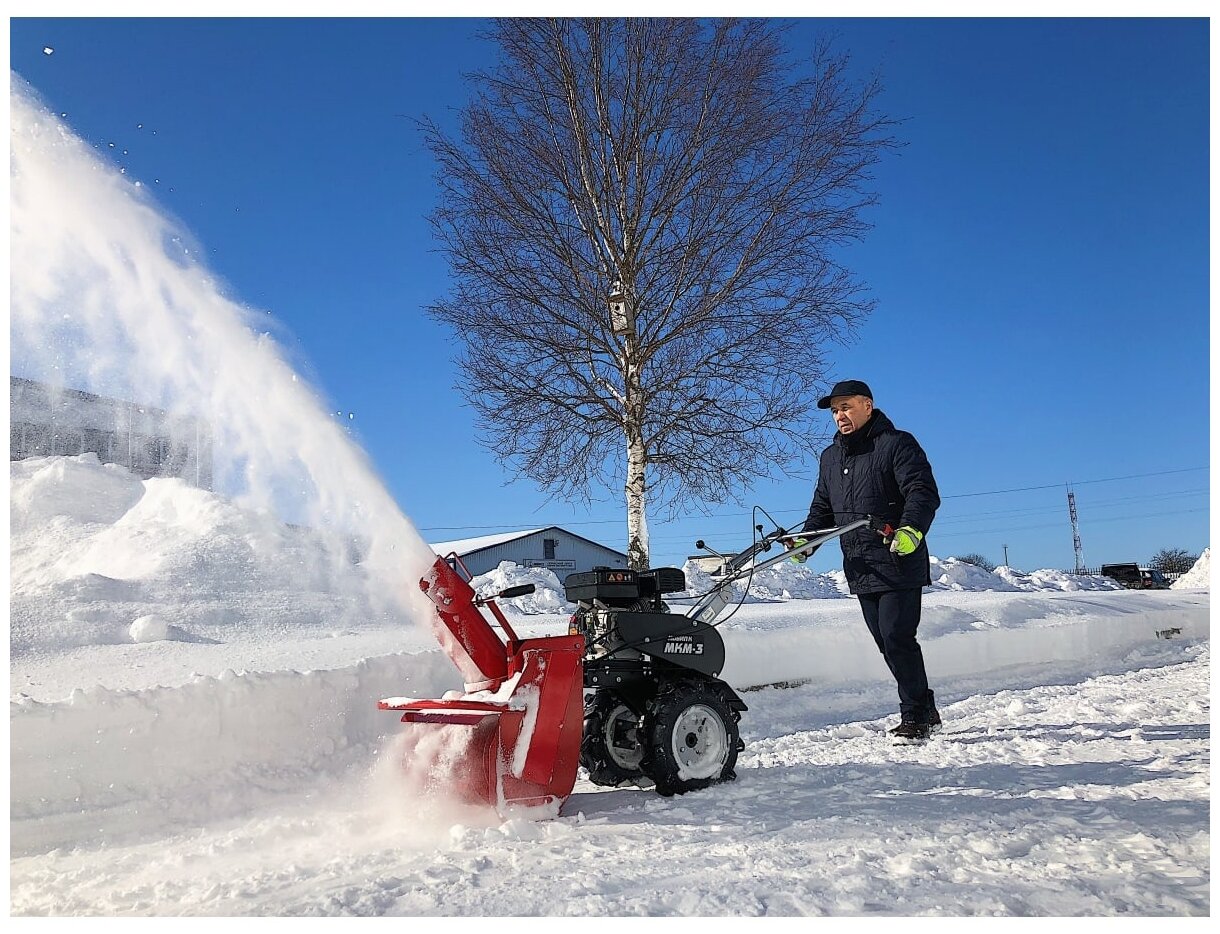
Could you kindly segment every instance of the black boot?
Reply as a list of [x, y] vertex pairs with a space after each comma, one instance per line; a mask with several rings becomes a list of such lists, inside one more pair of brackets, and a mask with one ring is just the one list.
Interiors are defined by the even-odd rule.
[[933, 729], [929, 723], [910, 720], [903, 720], [899, 725], [889, 731], [889, 735], [895, 744], [912, 744], [919, 743], [929, 738]]

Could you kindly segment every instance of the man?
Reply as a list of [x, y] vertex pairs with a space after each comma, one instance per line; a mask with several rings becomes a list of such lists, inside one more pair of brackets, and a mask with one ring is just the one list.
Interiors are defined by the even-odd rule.
[[926, 455], [912, 434], [898, 430], [882, 411], [874, 407], [870, 386], [859, 380], [839, 381], [817, 406], [831, 411], [838, 431], [834, 441], [821, 455], [818, 481], [803, 532], [808, 533], [872, 516], [896, 530], [886, 538], [868, 526], [840, 536], [844, 571], [851, 593], [858, 597], [867, 626], [895, 679], [900, 701], [901, 724], [889, 731], [895, 742], [908, 743], [924, 741], [941, 723], [928, 682], [916, 631], [920, 620], [922, 588], [930, 583], [929, 554], [924, 540], [941, 499]]

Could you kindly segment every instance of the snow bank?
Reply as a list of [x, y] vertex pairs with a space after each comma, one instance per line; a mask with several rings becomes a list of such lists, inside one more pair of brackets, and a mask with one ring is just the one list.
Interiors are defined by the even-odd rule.
[[180, 639], [222, 641], [240, 637], [262, 637], [311, 627], [330, 629], [406, 620], [374, 594], [363, 568], [351, 560], [349, 543], [339, 535], [287, 525], [265, 511], [245, 510], [223, 497], [176, 479], [142, 479], [118, 465], [102, 464], [93, 453], [70, 457], [32, 458], [11, 463], [10, 516], [10, 654], [61, 651], [76, 646], [144, 641], [145, 626], [133, 629], [133, 621], [152, 615]]
[[37, 531], [60, 516], [84, 524], [110, 524], [120, 519], [143, 496], [144, 490], [138, 479], [122, 466], [101, 463], [95, 453], [88, 453], [75, 457], [54, 457], [32, 458], [11, 462], [10, 519], [12, 533]]
[[[749, 591], [745, 603], [768, 602], [805, 599], [838, 598], [847, 595], [846, 580], [841, 571], [828, 574], [814, 571], [805, 564], [782, 562], [777, 565], [757, 572], [753, 577], [734, 582], [730, 587], [733, 602], [740, 601], [748, 583]], [[695, 562], [688, 560], [682, 568], [688, 587], [683, 596], [694, 596], [706, 593], [716, 584], [715, 579], [700, 568]]]
[[399, 732], [399, 717], [376, 708], [376, 699], [408, 689], [417, 696], [439, 696], [460, 679], [440, 651], [369, 658], [349, 668], [325, 671], [224, 672], [217, 677], [199, 676], [185, 686], [138, 691], [76, 690], [66, 702], [40, 703], [22, 695], [10, 704], [10, 823], [12, 853], [51, 848], [84, 838], [105, 840], [155, 827], [177, 826], [243, 812], [270, 794], [293, 790], [324, 775], [337, 775], [374, 759], [382, 740]]
[[[1136, 594], [1119, 588], [1116, 592], [1080, 596], [1062, 591], [1042, 594], [938, 591], [925, 595], [919, 634], [931, 678], [964, 676], [1013, 664], [1052, 665], [1062, 658], [1107, 660], [1158, 642], [1170, 633], [1174, 639], [1206, 638], [1209, 630], [1207, 600], [1147, 592]], [[760, 685], [811, 680], [826, 686], [876, 679], [893, 684], [854, 600], [747, 605], [720, 629], [727, 652], [722, 677], [739, 691]]]
[[1044, 569], [1026, 573], [1003, 565], [991, 572], [955, 558], [939, 559], [931, 557], [932, 590], [981, 591], [1066, 592], [1116, 590], [1123, 589], [1119, 583], [1108, 577], [1071, 574], [1056, 570]]
[[939, 559], [933, 556], [930, 560], [931, 590], [976, 591], [994, 590], [1003, 591], [1015, 591], [1019, 589], [999, 574], [990, 572], [985, 569], [954, 558]]
[[[352, 543], [334, 534], [287, 525], [266, 511], [245, 509], [230, 500], [177, 479], [143, 480], [120, 466], [101, 464], [95, 454], [31, 459], [11, 463], [10, 520], [10, 657], [65, 652], [81, 646], [106, 646], [166, 640], [214, 644], [283, 637], [308, 631], [360, 630], [407, 624], [401, 609], [380, 592], [353, 553]], [[933, 560], [933, 589], [976, 591], [1035, 591], [1117, 589], [1116, 582], [1043, 571], [1026, 574], [1001, 567], [994, 575], [952, 559]], [[474, 581], [476, 591], [490, 593], [523, 583], [534, 583], [535, 593], [503, 601], [506, 609], [522, 615], [570, 615], [575, 606], [564, 598], [562, 583], [551, 570], [505, 563]], [[745, 603], [763, 603], [843, 597], [848, 593], [842, 572], [817, 573], [805, 565], [784, 562], [754, 575]], [[689, 595], [705, 593], [714, 581], [689, 560], [684, 567]], [[732, 600], [742, 599], [746, 581], [733, 584]], [[158, 626], [135, 623], [152, 616]]]
[[[931, 591], [984, 592], [1067, 592], [1123, 589], [1111, 578], [1075, 575], [1048, 569], [1026, 573], [1004, 566], [991, 572], [953, 557], [942, 559], [932, 556], [930, 562]], [[834, 598], [851, 595], [842, 570], [825, 573], [814, 572], [805, 564], [782, 562], [755, 575], [745, 602], [768, 602], [797, 599]], [[691, 594], [706, 593], [716, 581], [690, 560], [683, 567]], [[732, 584], [733, 600], [740, 600], [745, 581]]]
[[1171, 584], [1171, 589], [1179, 590], [1194, 589], [1210, 590], [1210, 547], [1207, 547], [1188, 572]]
[[524, 568], [511, 561], [502, 561], [496, 569], [473, 578], [470, 583], [476, 593], [487, 595], [500, 592], [510, 587], [526, 584], [534, 584], [536, 591], [525, 596], [496, 601], [501, 607], [522, 614], [570, 614], [575, 611], [575, 604], [566, 601], [562, 584], [554, 572], [546, 568]]

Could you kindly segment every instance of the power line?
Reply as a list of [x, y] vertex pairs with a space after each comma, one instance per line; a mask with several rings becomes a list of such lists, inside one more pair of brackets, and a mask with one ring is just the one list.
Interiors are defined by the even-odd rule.
[[[1209, 469], [1207, 466], [1200, 467], [1184, 468], [1155, 472], [1115, 477], [1076, 481], [1071, 481], [1072, 485], [1080, 485], [1102, 483], [1167, 475]], [[1046, 489], [1058, 489], [1064, 487], [1065, 483], [1055, 483], [1036, 486], [958, 494], [952, 494], [942, 497], [942, 499], [962, 498], [1018, 492], [1022, 492]]]
[[[935, 527], [940, 528], [948, 524], [957, 524], [976, 521], [983, 518], [1002, 517], [1018, 517], [1062, 512], [1062, 505], [1033, 507], [977, 513], [967, 515], [942, 517], [938, 514]], [[1205, 489], [1165, 492], [1096, 502], [1084, 501], [1083, 505], [1090, 511], [1133, 502], [1143, 502], [1151, 500], [1162, 500], [1172, 497], [1192, 495], [1209, 494], [1211, 490]]]
[[[552, 526], [573, 527], [625, 523], [625, 516], [617, 519], [541, 521], [506, 523], [491, 525], [436, 526], [417, 527], [418, 531], [481, 531], [490, 533], [497, 531], [513, 531], [525, 528], [541, 528]], [[1209, 469], [1208, 465], [1112, 477], [1071, 481], [1076, 486], [1115, 482], [1126, 480], [1149, 478]], [[1065, 483], [1053, 483], [1025, 487], [942, 495], [941, 500], [945, 500], [1063, 488]], [[707, 518], [716, 519], [751, 517], [751, 512], [725, 512]], [[770, 510], [775, 515], [790, 515], [804, 513], [806, 509]], [[666, 524], [654, 519], [654, 523], [661, 525]]]
[[[1064, 509], [1061, 504], [993, 511], [961, 515], [937, 516], [934, 529], [938, 537], [942, 537], [946, 526], [958, 526], [971, 523], [1012, 519], [1030, 518], [1047, 515], [1060, 515]], [[1210, 488], [1174, 491], [1098, 501], [1084, 501], [1083, 504], [1091, 520], [1095, 511], [1128, 505], [1132, 503], [1165, 500], [1173, 497], [1196, 496], [1206, 496], [1210, 494]], [[685, 541], [688, 535], [651, 535], [649, 541], [656, 542]], [[710, 517], [717, 520], [722, 517]]]
[[491, 525], [443, 526], [417, 527], [417, 531], [487, 531], [498, 530], [513, 531], [525, 528], [545, 528], [551, 526], [570, 526], [604, 524], [625, 524], [626, 519], [624, 517], [616, 519], [596, 520], [567, 520], [552, 522], [540, 522]]
[[[1006, 526], [992, 529], [974, 530], [953, 530], [943, 534], [937, 534], [935, 527], [931, 534], [937, 541], [948, 538], [959, 537], [976, 537], [991, 534], [999, 534], [1020, 531], [1053, 528], [1063, 528], [1063, 522], [1056, 522], [1025, 526]], [[1208, 507], [1181, 510], [1167, 511], [1149, 514], [1105, 517], [1096, 519], [1090, 518], [1088, 525], [1106, 522], [1129, 521], [1167, 516], [1198, 513], [1210, 511]]]

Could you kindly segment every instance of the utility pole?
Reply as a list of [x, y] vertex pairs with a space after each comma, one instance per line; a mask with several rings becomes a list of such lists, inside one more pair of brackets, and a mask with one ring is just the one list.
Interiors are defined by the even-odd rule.
[[1072, 530], [1075, 555], [1075, 572], [1079, 574], [1084, 572], [1084, 562], [1074, 492], [1068, 483], [1067, 488], [1067, 497]]
[[1008, 548], [1007, 544], [1003, 544], [1002, 546], [1004, 553], [1004, 564], [1006, 567], [1009, 566], [1008, 557]]

